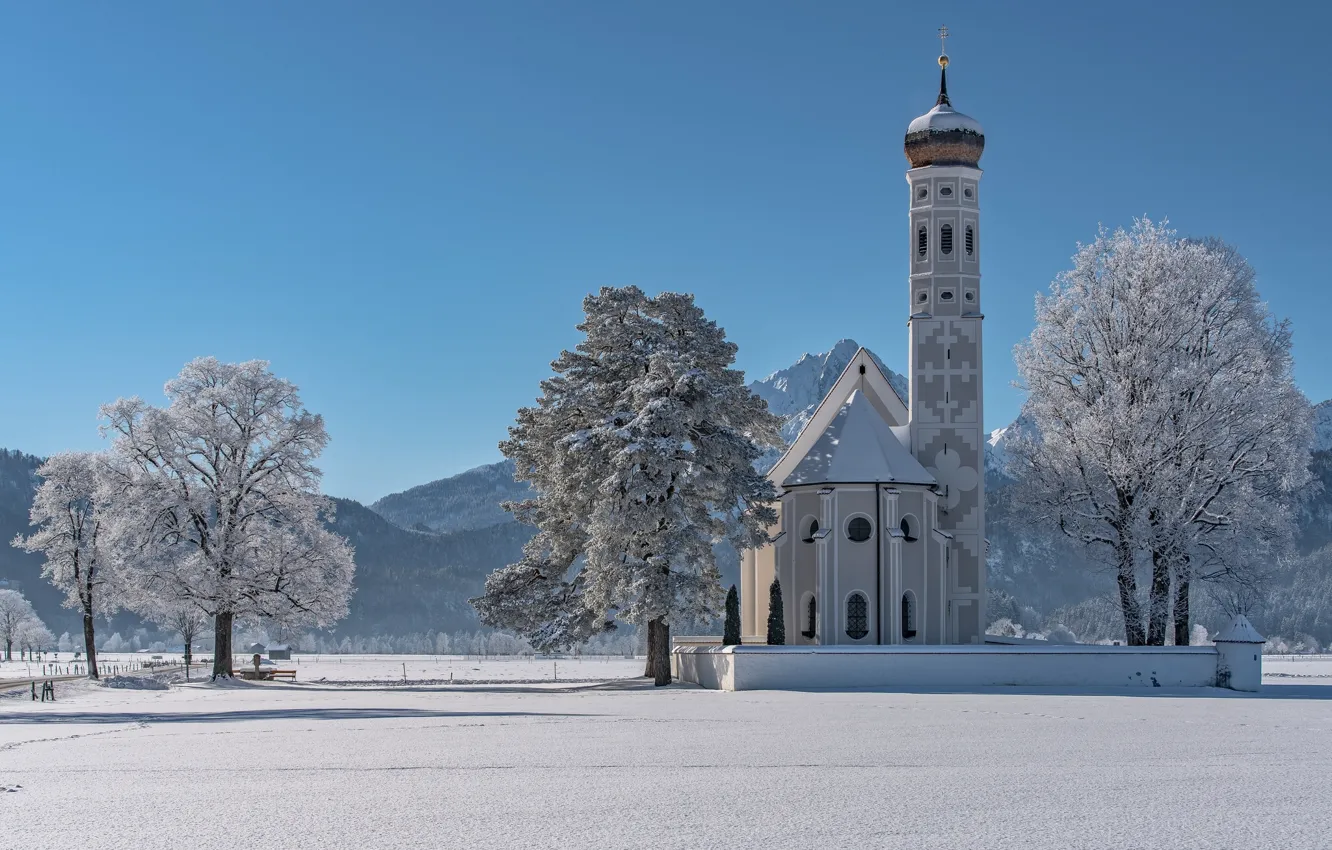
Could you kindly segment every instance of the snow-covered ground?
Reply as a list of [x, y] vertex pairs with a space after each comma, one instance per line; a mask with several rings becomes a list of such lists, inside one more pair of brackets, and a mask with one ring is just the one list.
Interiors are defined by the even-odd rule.
[[[673, 848], [797, 846], [873, 848], [1317, 848], [1332, 845], [1332, 681], [1274, 676], [1258, 697], [1223, 691], [1101, 693], [714, 692], [679, 686], [657, 690], [638, 680], [593, 685], [347, 686], [316, 682], [177, 686], [168, 691], [117, 690], [69, 683], [55, 705], [0, 695], [0, 789], [1, 845], [27, 848], [293, 848]], [[1318, 661], [1278, 662], [1311, 673]]]

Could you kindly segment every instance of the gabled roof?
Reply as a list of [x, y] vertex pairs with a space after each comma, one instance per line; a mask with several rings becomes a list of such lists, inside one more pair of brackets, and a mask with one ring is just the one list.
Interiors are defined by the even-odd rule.
[[810, 452], [853, 393], [859, 390], [887, 426], [907, 426], [908, 420], [906, 404], [897, 394], [869, 351], [862, 347], [858, 350], [808, 421], [800, 434], [770, 471], [767, 478], [780, 487]]
[[780, 482], [783, 487], [828, 483], [856, 483], [889, 482], [923, 484], [934, 484], [935, 480], [910, 453], [864, 392], [855, 388], [792, 471]]

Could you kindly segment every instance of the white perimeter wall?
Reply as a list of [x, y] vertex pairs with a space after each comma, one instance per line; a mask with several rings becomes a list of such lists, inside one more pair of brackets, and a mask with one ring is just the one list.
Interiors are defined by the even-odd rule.
[[1159, 687], [1208, 687], [1217, 685], [1218, 653], [1215, 646], [1184, 647], [1046, 646], [996, 646], [742, 647], [681, 646], [673, 650], [676, 670], [679, 680], [722, 690], [777, 689], [831, 689], [885, 687], [908, 689], [989, 686], [1070, 686], [1094, 688]]

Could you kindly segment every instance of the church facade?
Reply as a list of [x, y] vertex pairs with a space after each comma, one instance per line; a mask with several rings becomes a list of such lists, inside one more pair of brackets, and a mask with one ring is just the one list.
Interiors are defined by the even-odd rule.
[[984, 454], [979, 192], [984, 135], [979, 123], [953, 109], [946, 88], [947, 55], [940, 55], [940, 91], [935, 107], [909, 124], [904, 145], [908, 162], [907, 285], [903, 293], [909, 344], [909, 398], [901, 399], [867, 350], [859, 351], [769, 476], [780, 493], [779, 518], [769, 546], [745, 552], [742, 559], [742, 629], [746, 643], [763, 641], [767, 631], [769, 588], [775, 576], [780, 583], [788, 645], [980, 644], [985, 630]]

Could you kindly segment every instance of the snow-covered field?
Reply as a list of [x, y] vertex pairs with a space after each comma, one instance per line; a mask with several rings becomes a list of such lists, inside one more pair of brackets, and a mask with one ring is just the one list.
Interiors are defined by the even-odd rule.
[[[272, 667], [297, 670], [297, 682], [333, 682], [354, 684], [401, 683], [405, 678], [409, 684], [464, 682], [567, 682], [592, 681], [641, 676], [645, 660], [603, 656], [569, 657], [494, 656], [480, 659], [475, 656], [425, 655], [317, 655], [295, 654], [292, 659], [273, 662]], [[14, 661], [0, 664], [0, 679], [65, 674], [75, 663], [71, 653], [48, 653], [45, 662]], [[158, 655], [163, 663], [180, 664], [184, 661], [179, 653], [105, 653], [98, 656], [100, 665], [111, 670], [131, 671]], [[249, 665], [247, 657], [238, 655], [234, 663], [237, 669]], [[211, 658], [211, 654], [204, 653], [199, 656]]]
[[[680, 686], [656, 690], [638, 680], [592, 685], [348, 686], [316, 682], [177, 686], [167, 691], [113, 690], [80, 683], [66, 685], [57, 704], [0, 696], [0, 789], [0, 845], [27, 848], [247, 848], [671, 848], [799, 846], [873, 848], [1316, 848], [1332, 846], [1332, 680], [1274, 677], [1257, 698], [1224, 691], [1102, 693], [713, 692]], [[1312, 672], [1319, 662], [1278, 662]]]

